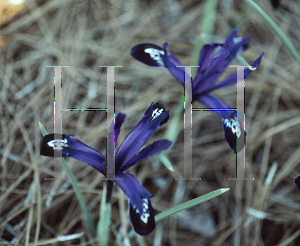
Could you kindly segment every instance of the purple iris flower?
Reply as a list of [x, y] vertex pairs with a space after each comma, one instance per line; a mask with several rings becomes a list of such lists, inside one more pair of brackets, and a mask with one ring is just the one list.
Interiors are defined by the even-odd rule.
[[[226, 140], [235, 153], [239, 152], [243, 148], [237, 149], [236, 139], [240, 137], [243, 118], [234, 110], [223, 101], [215, 96], [209, 94], [214, 90], [231, 86], [237, 83], [237, 73], [234, 73], [218, 83], [215, 83], [238, 53], [242, 52], [248, 48], [248, 41], [249, 37], [236, 37], [239, 29], [234, 29], [226, 38], [224, 43], [220, 43], [214, 42], [203, 46], [200, 52], [197, 67], [198, 65], [196, 76], [192, 83], [192, 100], [200, 102], [213, 111], [222, 117], [222, 122]], [[167, 68], [172, 75], [184, 86], [184, 67], [175, 67], [183, 65], [174, 57], [172, 53], [167, 50], [167, 42], [165, 42], [162, 47], [149, 43], [138, 44], [132, 48], [131, 55], [136, 59], [150, 66], [161, 67]], [[251, 66], [257, 68], [261, 62], [264, 52], [256, 60], [251, 63]], [[253, 71], [249, 69], [245, 69], [244, 76], [245, 80]], [[213, 54], [217, 47], [219, 49], [213, 56]], [[246, 143], [246, 131], [245, 133], [245, 145]], [[219, 109], [229, 109], [227, 110], [217, 110]]]
[[[144, 144], [154, 132], [167, 122], [169, 118], [169, 110], [166, 111], [161, 103], [158, 102], [154, 104], [152, 103], [136, 126], [128, 135], [120, 146], [115, 156], [115, 180], [113, 180], [123, 191], [127, 195], [130, 209], [130, 217], [135, 231], [141, 235], [147, 235], [153, 231], [155, 227], [155, 222], [154, 213], [150, 199], [152, 196], [139, 182], [133, 175], [124, 172], [139, 162], [145, 160], [149, 157], [158, 154], [162, 151], [167, 150], [173, 143], [165, 139], [156, 141], [139, 151]], [[90, 165], [106, 177], [106, 158], [100, 153], [91, 147], [83, 143], [74, 137], [63, 134], [61, 140], [54, 140], [54, 134], [49, 134], [43, 138], [41, 150], [40, 154], [47, 156], [54, 156], [54, 151], [58, 151], [64, 157], [72, 157], [77, 160], [84, 162]], [[115, 119], [115, 142], [117, 142], [121, 127], [127, 114], [118, 113]]]

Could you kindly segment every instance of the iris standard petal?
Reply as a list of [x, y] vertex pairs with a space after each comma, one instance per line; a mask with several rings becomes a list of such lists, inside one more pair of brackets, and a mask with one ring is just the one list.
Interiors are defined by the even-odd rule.
[[[241, 121], [242, 118], [239, 114], [237, 118], [236, 115], [238, 114], [234, 113], [233, 113], [231, 117], [227, 118], [222, 118], [222, 122], [225, 135], [225, 138], [231, 148], [234, 152], [236, 154], [244, 148], [244, 146], [239, 148], [238, 149], [237, 143], [237, 139], [241, 137], [241, 132], [243, 128], [242, 120]], [[246, 133], [244, 130], [245, 135], [244, 136], [244, 143], [246, 146]]]
[[105, 176], [106, 174], [106, 160], [103, 155], [91, 147], [83, 143], [76, 138], [65, 134], [60, 134], [62, 139], [54, 139], [54, 134], [49, 134], [44, 137], [42, 141], [41, 149], [40, 153], [41, 155], [50, 156], [54, 157], [54, 151], [58, 151], [58, 153], [61, 153], [62, 157], [71, 157], [75, 159], [83, 162], [89, 164]]
[[121, 127], [126, 117], [126, 114], [122, 113], [118, 113], [115, 119], [115, 144], [117, 144], [117, 140], [120, 132], [121, 131]]
[[249, 37], [236, 37], [238, 32], [238, 29], [233, 29], [225, 39], [224, 43], [229, 47], [225, 48], [220, 48], [217, 52], [215, 56], [217, 56], [222, 53], [225, 52], [229, 52], [230, 54], [229, 59], [229, 63], [234, 59], [237, 54], [242, 52], [248, 48], [248, 43]]
[[212, 59], [206, 69], [204, 73], [198, 73], [195, 78], [193, 82], [193, 94], [199, 94], [206, 90], [206, 89], [211, 87], [221, 75], [227, 67], [228, 65], [227, 59], [228, 60], [229, 53], [223, 53], [219, 55], [219, 56]]
[[[237, 83], [237, 73], [233, 73], [235, 74], [232, 74], [225, 79], [221, 81], [215, 85], [208, 89], [202, 92], [205, 94], [207, 94], [217, 89], [224, 88], [226, 87], [231, 86]], [[260, 64], [261, 63], [264, 52], [262, 52], [259, 58], [258, 58], [254, 61], [251, 64], [252, 67], [256, 67], [257, 68]], [[247, 79], [248, 77], [253, 71], [249, 69], [245, 69], [244, 72], [244, 79]], [[232, 68], [235, 69], [237, 68]]]
[[[125, 160], [126, 156], [130, 155], [129, 154], [130, 149], [131, 145], [135, 142], [137, 137], [141, 135], [145, 130], [146, 129], [149, 122], [150, 122], [153, 111], [153, 103], [152, 103], [149, 108], [148, 108], [139, 122], [123, 141], [118, 150], [115, 157], [116, 168], [118, 169], [128, 160]], [[129, 159], [133, 157], [137, 152], [136, 152], [132, 154], [131, 154]]]
[[163, 105], [159, 103], [151, 104], [140, 121], [137, 125], [129, 134], [125, 139], [119, 148], [117, 152], [115, 161], [117, 170], [129, 161], [132, 157], [136, 155], [136, 154], [143, 145], [155, 131], [168, 121], [169, 115], [169, 111], [165, 111]]
[[165, 67], [163, 60], [164, 55], [165, 57], [165, 53], [164, 49], [157, 45], [149, 43], [143, 43], [137, 45], [132, 48], [130, 53], [133, 57], [139, 61], [144, 63], [150, 66], [163, 67]]
[[[235, 110], [234, 110], [228, 105], [223, 101], [217, 97], [212, 95], [206, 94], [205, 94], [195, 99], [198, 101], [203, 104], [209, 109], [221, 116], [222, 118], [226, 118], [230, 117]], [[219, 109], [224, 109], [222, 110], [217, 110]], [[223, 110], [226, 109], [228, 110]]]
[[251, 38], [249, 37], [239, 37], [241, 38], [236, 38], [235, 44], [231, 47], [230, 46], [229, 52], [230, 54], [228, 60], [228, 66], [232, 61], [234, 58], [235, 60], [236, 55], [245, 51], [248, 47], [248, 40]]
[[197, 69], [197, 73], [202, 73], [206, 70], [209, 63], [212, 55], [216, 48], [221, 46], [225, 48], [226, 47], [228, 48], [226, 44], [224, 47], [224, 44], [216, 42], [212, 42], [212, 43], [204, 45], [201, 50], [199, 54], [199, 56], [197, 66], [201, 66], [198, 68]]
[[232, 30], [227, 36], [224, 41], [224, 43], [228, 45], [230, 48], [233, 43], [233, 41], [237, 34], [239, 30], [236, 28]]
[[164, 139], [162, 140], [160, 140], [156, 141], [144, 148], [137, 154], [120, 168], [120, 171], [123, 172], [125, 171], [134, 165], [140, 162], [141, 161], [146, 160], [148, 157], [156, 155], [163, 151], [168, 149], [172, 144], [172, 142]]

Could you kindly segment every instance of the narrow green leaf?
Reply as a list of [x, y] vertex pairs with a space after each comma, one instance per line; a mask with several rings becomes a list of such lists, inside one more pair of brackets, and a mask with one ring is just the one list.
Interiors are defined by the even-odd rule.
[[[231, 189], [229, 188], [223, 188], [219, 189], [201, 196], [183, 203], [176, 206], [172, 208], [162, 212], [159, 214], [155, 216], [155, 221], [157, 222], [166, 218], [170, 216], [183, 210], [191, 208], [204, 202], [221, 195]], [[129, 239], [133, 237], [135, 233], [133, 229], [128, 235]]]
[[188, 209], [197, 205], [204, 202], [221, 195], [231, 189], [229, 188], [223, 188], [219, 189], [201, 196], [183, 203], [176, 206], [172, 208], [162, 212], [159, 214], [155, 216], [155, 221], [157, 222], [170, 216], [183, 210]]
[[276, 24], [262, 9], [262, 8], [253, 1], [251, 0], [244, 0], [247, 4], [253, 8], [264, 20], [273, 30], [278, 36], [294, 57], [299, 64], [300, 64], [300, 56], [298, 52], [292, 43], [288, 38], [281, 30]]
[[103, 193], [101, 202], [100, 213], [100, 218], [98, 224], [97, 230], [98, 244], [100, 246], [107, 246], [109, 241], [109, 233], [111, 218], [111, 205], [110, 203], [106, 203], [106, 197], [107, 189], [105, 183], [104, 184], [103, 189]]
[[[95, 236], [95, 230], [92, 219], [91, 220], [91, 215], [89, 210], [85, 199], [80, 188], [79, 187], [78, 183], [74, 175], [69, 167], [66, 162], [64, 158], [59, 158], [60, 164], [61, 162], [62, 167], [66, 173], [66, 174], [69, 179], [74, 191], [81, 208], [85, 219], [86, 221], [90, 232], [93, 237]], [[42, 124], [39, 121], [39, 127], [43, 135], [44, 136], [48, 134], [48, 133]]]
[[40, 121], [39, 123], [39, 127], [41, 132], [43, 136], [48, 135], [48, 133], [44, 127], [41, 123]]

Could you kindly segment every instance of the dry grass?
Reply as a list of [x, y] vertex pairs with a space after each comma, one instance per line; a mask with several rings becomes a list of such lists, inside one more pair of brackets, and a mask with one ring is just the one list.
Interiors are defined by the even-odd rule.
[[[202, 17], [205, 1], [111, 1], [54, 0], [50, 1], [28, 1], [28, 5], [12, 19], [1, 24], [0, 37], [3, 42], [0, 59], [0, 110], [1, 162], [0, 231], [1, 245], [9, 245], [12, 240], [18, 245], [95, 245], [95, 241], [90, 235], [83, 219], [81, 210], [71, 187], [62, 191], [68, 180], [44, 180], [53, 177], [53, 160], [39, 155], [41, 136], [38, 125], [39, 120], [50, 133], [53, 128], [53, 71], [45, 65], [71, 65], [71, 68], [63, 69], [63, 107], [106, 107], [106, 71], [97, 66], [104, 65], [123, 65], [123, 68], [117, 68], [115, 77], [116, 95], [116, 111], [128, 113], [119, 139], [122, 140], [135, 125], [151, 102], [160, 101], [173, 114], [183, 90], [167, 70], [148, 67], [134, 60], [129, 54], [131, 46], [143, 42], [152, 42], [160, 45], [167, 40], [170, 49], [183, 64], [189, 65], [194, 46], [193, 40], [199, 31], [197, 27]], [[149, 191], [157, 194], [151, 201], [157, 213], [185, 201], [219, 188], [230, 187], [230, 191], [219, 197], [159, 223], [151, 236], [133, 238], [130, 245], [300, 245], [300, 198], [293, 179], [299, 175], [300, 143], [300, 102], [299, 65], [266, 24], [242, 1], [225, 0], [219, 3], [213, 37], [207, 37], [206, 42], [221, 41], [233, 27], [239, 27], [241, 36], [249, 35], [251, 48], [242, 55], [250, 62], [257, 58], [262, 51], [266, 52], [261, 65], [246, 81], [246, 129], [248, 134], [246, 153], [246, 175], [255, 181], [228, 181], [235, 176], [235, 157], [224, 139], [220, 118], [212, 112], [193, 112], [193, 177], [201, 177], [202, 181], [190, 181], [184, 182], [174, 179], [183, 174], [183, 131], [169, 155], [176, 172], [171, 173], [158, 163], [156, 158], [151, 158], [130, 170]], [[105, 153], [105, 112], [64, 112], [63, 117], [63, 131]], [[67, 159], [88, 202], [94, 221], [98, 221], [103, 182], [100, 174], [87, 165], [71, 159]], [[285, 10], [274, 11], [266, 0], [261, 0], [260, 4], [290, 38], [298, 50], [300, 50], [300, 6], [293, 0], [284, 1]], [[132, 229], [128, 219], [127, 199], [115, 185], [112, 202], [112, 221], [110, 245], [120, 245], [120, 235], [125, 235]], [[214, 92], [230, 105], [234, 107], [236, 87]], [[62, 243], [57, 241], [56, 236], [84, 232], [82, 238]], [[161, 138], [168, 125], [166, 125], [148, 141]], [[264, 212], [261, 218], [249, 208]], [[189, 229], [181, 221], [189, 221]], [[272, 179], [271, 170], [276, 171]], [[269, 174], [270, 180], [265, 182]]]

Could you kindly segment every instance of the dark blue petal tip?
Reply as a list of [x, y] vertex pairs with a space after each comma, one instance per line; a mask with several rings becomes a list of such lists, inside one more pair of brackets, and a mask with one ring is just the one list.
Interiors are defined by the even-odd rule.
[[296, 184], [299, 190], [300, 190], [300, 176], [298, 176], [295, 180], [295, 184]]
[[[244, 146], [240, 147], [237, 146], [237, 139], [241, 137], [241, 129], [239, 120], [237, 120], [237, 117], [232, 117], [228, 118], [222, 118], [222, 122], [225, 135], [225, 138], [231, 148], [234, 152], [236, 154], [244, 148]], [[246, 145], [246, 135], [247, 135], [246, 131], [244, 131], [245, 135], [244, 136], [244, 145]]]
[[55, 134], [56, 139], [54, 139], [54, 133], [52, 134], [46, 135], [42, 140], [41, 148], [40, 150], [40, 154], [46, 156], [54, 157], [54, 153], [57, 152], [58, 154], [58, 152], [62, 153], [63, 148], [68, 147], [68, 141], [65, 135], [63, 134]]
[[276, 9], [280, 7], [280, 0], [270, 0], [271, 4], [274, 9]]
[[162, 48], [154, 44], [148, 43], [142, 43], [144, 44], [139, 44], [135, 46], [132, 48], [130, 53], [132, 57], [133, 57], [139, 61], [144, 63], [150, 66], [160, 67], [164, 67], [165, 65], [163, 61], [163, 57], [165, 56], [165, 50]]
[[131, 221], [135, 231], [136, 232], [140, 235], [145, 236], [151, 233], [155, 228], [155, 222], [154, 211], [152, 207], [151, 202], [149, 198], [143, 198], [142, 201], [143, 210], [141, 211], [134, 205], [129, 202], [130, 210], [130, 215]]
[[[155, 119], [163, 113], [167, 111], [165, 110], [164, 106], [159, 102], [156, 102], [156, 103], [152, 105], [153, 110], [152, 113], [151, 121]], [[169, 115], [168, 115], [159, 123], [162, 125], [166, 123], [169, 119]]]

